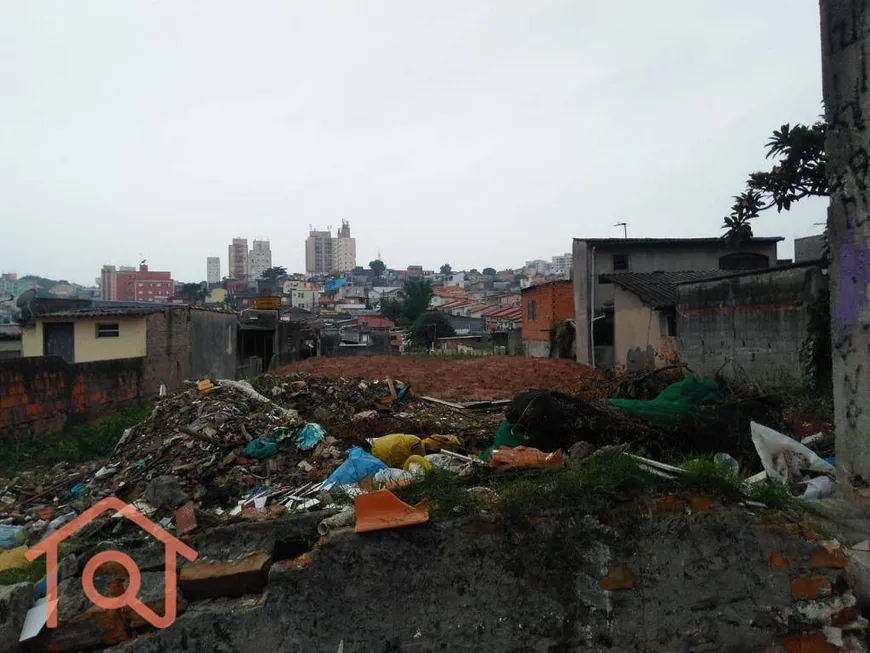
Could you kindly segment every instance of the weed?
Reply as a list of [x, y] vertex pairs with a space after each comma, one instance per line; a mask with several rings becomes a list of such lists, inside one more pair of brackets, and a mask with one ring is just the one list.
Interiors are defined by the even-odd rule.
[[712, 455], [685, 460], [681, 466], [687, 472], [676, 479], [677, 484], [684, 489], [694, 492], [711, 492], [734, 499], [739, 499], [743, 481], [741, 477], [715, 462]]
[[769, 508], [778, 509], [790, 507], [795, 507], [798, 503], [786, 485], [769, 479], [755, 484], [746, 489], [746, 496], [749, 500], [764, 504]]
[[39, 466], [50, 466], [62, 461], [74, 463], [97, 459], [109, 455], [125, 430], [146, 419], [150, 413], [150, 408], [145, 405], [135, 405], [127, 408], [118, 414], [109, 416], [94, 424], [74, 426], [59, 434], [45, 437], [33, 438], [25, 442], [12, 442], [0, 449], [0, 473], [14, 473]]

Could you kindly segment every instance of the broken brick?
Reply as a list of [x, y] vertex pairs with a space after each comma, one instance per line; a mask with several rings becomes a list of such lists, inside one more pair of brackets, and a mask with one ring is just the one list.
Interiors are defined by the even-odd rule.
[[656, 509], [656, 513], [679, 512], [685, 512], [686, 506], [685, 502], [671, 495], [665, 495], [657, 499]]
[[776, 552], [771, 553], [769, 561], [771, 567], [780, 569], [784, 569], [790, 567], [787, 558], [780, 552]]
[[697, 513], [702, 513], [713, 514], [713, 500], [708, 498], [697, 496], [693, 496], [690, 500], [690, 504], [692, 512]]
[[600, 582], [601, 587], [606, 590], [616, 590], [633, 589], [635, 585], [635, 578], [629, 571], [622, 567], [614, 566], [608, 566], [608, 573]]
[[811, 600], [830, 595], [832, 591], [830, 582], [823, 576], [815, 576], [811, 577], [794, 579], [791, 584], [791, 592], [793, 600]]
[[288, 570], [303, 569], [312, 563], [312, 558], [310, 552], [307, 552], [293, 559], [279, 561], [275, 563], [275, 566], [284, 569]]
[[195, 507], [194, 502], [190, 501], [175, 510], [175, 520], [176, 532], [179, 534], [184, 534], [196, 528], [197, 524], [195, 513]]
[[187, 600], [197, 600], [221, 597], [236, 597], [244, 594], [259, 593], [265, 587], [271, 556], [266, 553], [253, 553], [232, 562], [217, 562], [209, 561], [195, 563], [182, 568], [180, 575], [180, 585], [182, 593]]
[[858, 618], [859, 614], [858, 608], [855, 605], [844, 609], [832, 616], [832, 625], [835, 627], [842, 627], [852, 623]]
[[782, 644], [789, 653], [835, 653], [834, 647], [829, 644], [826, 639], [824, 633], [819, 632], [809, 634], [797, 635], [785, 637], [782, 641]]
[[812, 552], [811, 559], [811, 568], [826, 568], [843, 569], [848, 565], [848, 560], [844, 553], [837, 547], [828, 543], [824, 543], [822, 547]]

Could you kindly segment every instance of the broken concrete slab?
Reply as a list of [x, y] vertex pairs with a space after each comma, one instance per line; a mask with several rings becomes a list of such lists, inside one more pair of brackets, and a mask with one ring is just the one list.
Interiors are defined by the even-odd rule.
[[[165, 615], [165, 574], [161, 572], [143, 572], [141, 576], [141, 584], [138, 597], [146, 606], [160, 616]], [[128, 626], [133, 629], [139, 629], [151, 624], [129, 607], [124, 607], [122, 611], [122, 615]], [[183, 614], [188, 604], [178, 588], [176, 588], [176, 614]]]
[[269, 566], [272, 560], [271, 553], [260, 552], [249, 554], [232, 561], [211, 561], [195, 562], [181, 569], [179, 581], [181, 591], [185, 598], [190, 601], [221, 597], [233, 597], [261, 592], [267, 583]]
[[0, 653], [13, 653], [19, 650], [18, 641], [20, 632], [26, 616], [27, 612], [32, 606], [36, 597], [35, 589], [32, 583], [23, 582], [12, 585], [0, 586]]

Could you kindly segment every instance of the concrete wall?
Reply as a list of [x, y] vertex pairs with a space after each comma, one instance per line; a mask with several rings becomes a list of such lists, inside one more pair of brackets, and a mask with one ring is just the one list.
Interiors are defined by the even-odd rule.
[[238, 357], [238, 320], [235, 314], [188, 309], [190, 317], [190, 378], [198, 378], [204, 376], [234, 379], [237, 371]]
[[662, 326], [660, 313], [644, 304], [636, 294], [615, 286], [614, 305], [615, 332], [614, 337], [614, 362], [617, 367], [625, 367], [630, 370], [656, 367], [662, 359], [660, 353], [662, 349]]
[[824, 237], [820, 235], [798, 238], [794, 239], [794, 261], [798, 263], [818, 260], [823, 257], [824, 249]]
[[144, 358], [139, 358], [69, 364], [58, 357], [30, 357], [0, 361], [0, 442], [10, 443], [45, 433], [60, 431], [67, 426], [93, 417], [101, 411], [122, 406], [146, 398], [144, 390]]
[[677, 348], [681, 362], [687, 363], [694, 372], [703, 376], [710, 376], [719, 371], [728, 378], [765, 382], [802, 377], [798, 351], [807, 336], [808, 313], [807, 307], [825, 287], [827, 279], [818, 265], [795, 265], [770, 271], [744, 274], [696, 283], [678, 285]]
[[523, 349], [525, 356], [532, 357], [547, 358], [550, 354], [550, 345], [549, 341], [531, 340], [523, 340]]
[[170, 391], [182, 384], [184, 380], [190, 378], [190, 309], [169, 309], [147, 316], [147, 334], [144, 388], [150, 394], [156, 394], [161, 384], [165, 384]]
[[9, 358], [17, 358], [22, 356], [21, 339], [6, 339], [0, 338], [0, 359]]

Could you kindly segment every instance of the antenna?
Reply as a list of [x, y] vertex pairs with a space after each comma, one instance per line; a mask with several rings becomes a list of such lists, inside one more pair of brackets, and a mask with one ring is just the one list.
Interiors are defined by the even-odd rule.
[[613, 225], [616, 227], [622, 226], [624, 231], [624, 238], [627, 238], [627, 229], [628, 223], [626, 222], [618, 222]]
[[377, 259], [382, 261], [381, 251], [380, 248], [378, 248], [377, 253]]

